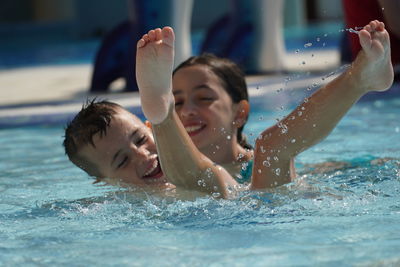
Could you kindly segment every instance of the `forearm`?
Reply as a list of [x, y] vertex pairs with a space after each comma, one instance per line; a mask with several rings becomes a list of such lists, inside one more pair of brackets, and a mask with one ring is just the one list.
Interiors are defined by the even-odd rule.
[[167, 118], [160, 124], [153, 125], [153, 131], [159, 153], [162, 168], [169, 181], [177, 186], [181, 186], [187, 189], [197, 190], [211, 194], [216, 193], [225, 198], [229, 196], [229, 187], [234, 187], [237, 183], [226, 170], [218, 166], [200, 152], [191, 140], [179, 119], [172, 105]]
[[351, 70], [350, 69], [325, 86], [321, 88], [300, 105], [280, 122], [264, 131], [256, 141], [255, 156], [252, 185], [253, 189], [271, 188], [291, 182], [295, 175], [293, 163], [294, 157], [302, 151], [317, 143], [327, 136], [351, 107], [362, 95], [361, 91], [356, 89], [356, 85], [352, 84]]
[[304, 150], [319, 142], [327, 136], [358, 99], [366, 93], [372, 91], [384, 91], [390, 88], [393, 82], [393, 69], [390, 58], [390, 47], [389, 36], [382, 22], [372, 21], [358, 33], [363, 50], [359, 52], [356, 59], [348, 69], [338, 77], [320, 89], [307, 99], [291, 113], [277, 124], [264, 131], [256, 141], [255, 162], [255, 169], [253, 177], [259, 188], [275, 186], [289, 181], [294, 176], [290, 166], [295, 156]]
[[319, 142], [328, 136], [342, 118], [359, 99], [364, 93], [354, 79], [352, 71], [352, 66], [348, 70], [332, 81], [321, 88], [308, 98], [284, 119], [281, 123], [282, 127], [287, 127], [287, 135], [281, 133], [281, 138], [285, 140], [282, 142], [293, 149], [289, 152], [294, 156]]
[[354, 69], [352, 65], [343, 73], [335, 79], [321, 88], [308, 98], [293, 111], [276, 125], [268, 129], [262, 134], [263, 138], [267, 142], [266, 147], [272, 146], [279, 150], [280, 148], [286, 157], [293, 157], [319, 142], [329, 135], [338, 123], [354, 104], [365, 92], [357, 82], [357, 75], [353, 71]]

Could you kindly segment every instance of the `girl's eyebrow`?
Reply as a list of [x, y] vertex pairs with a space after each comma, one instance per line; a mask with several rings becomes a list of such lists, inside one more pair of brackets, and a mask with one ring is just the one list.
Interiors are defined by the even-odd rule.
[[[201, 84], [196, 86], [192, 89], [195, 90], [200, 90], [205, 89], [210, 90], [212, 89], [209, 85], [205, 84]], [[183, 90], [179, 89], [175, 89], [174, 91], [173, 89], [173, 95], [178, 95], [183, 93]]]
[[[113, 166], [113, 165], [115, 161], [118, 157], [121, 152], [122, 152], [123, 148], [122, 148], [118, 150], [114, 155], [111, 161], [110, 165]], [[138, 130], [139, 129], [134, 129], [130, 135], [130, 139], [131, 139], [137, 134]]]

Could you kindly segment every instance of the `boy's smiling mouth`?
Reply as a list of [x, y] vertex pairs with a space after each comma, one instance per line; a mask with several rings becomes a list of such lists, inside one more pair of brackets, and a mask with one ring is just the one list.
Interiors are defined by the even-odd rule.
[[164, 173], [162, 172], [160, 164], [157, 156], [155, 156], [150, 163], [147, 169], [142, 178], [145, 179], [156, 179], [160, 178], [164, 176]]

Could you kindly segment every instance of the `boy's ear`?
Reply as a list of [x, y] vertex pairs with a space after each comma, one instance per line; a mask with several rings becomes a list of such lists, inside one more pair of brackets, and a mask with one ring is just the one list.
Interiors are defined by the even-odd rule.
[[241, 100], [238, 104], [238, 106], [235, 118], [235, 125], [239, 128], [243, 126], [246, 122], [249, 114], [250, 108], [249, 102], [246, 100]]
[[144, 123], [146, 127], [149, 127], [147, 128], [152, 129], [152, 125], [147, 119]]

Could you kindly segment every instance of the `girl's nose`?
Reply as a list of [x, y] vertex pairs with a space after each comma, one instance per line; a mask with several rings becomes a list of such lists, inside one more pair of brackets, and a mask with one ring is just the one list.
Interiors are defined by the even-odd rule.
[[188, 117], [193, 116], [197, 114], [197, 106], [191, 101], [186, 101], [181, 108], [179, 114], [184, 117]]

